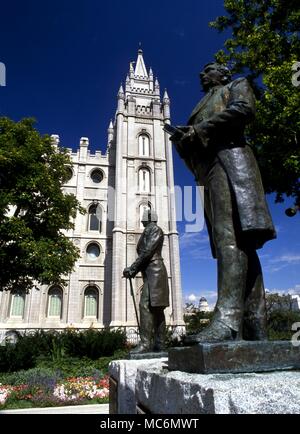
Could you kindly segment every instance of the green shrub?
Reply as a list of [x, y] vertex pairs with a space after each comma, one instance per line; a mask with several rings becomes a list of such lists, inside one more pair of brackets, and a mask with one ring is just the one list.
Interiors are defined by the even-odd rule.
[[17, 372], [9, 373], [0, 373], [0, 383], [2, 384], [16, 386], [40, 381], [45, 382], [44, 380], [50, 378], [54, 378], [56, 379], [63, 378], [62, 372], [58, 370], [54, 369], [41, 367], [31, 369], [27, 370], [21, 370]]
[[290, 340], [295, 332], [292, 329], [292, 325], [297, 322], [300, 322], [300, 316], [299, 312], [288, 310], [279, 309], [277, 310], [273, 310], [268, 316], [268, 338], [271, 340]]
[[88, 329], [88, 330], [77, 333], [73, 331], [65, 331], [63, 339], [66, 352], [69, 356], [78, 357], [87, 357], [93, 360], [95, 360], [101, 357], [112, 356], [116, 350], [126, 349], [126, 336], [123, 330], [117, 330], [111, 331], [107, 329], [100, 330]]
[[33, 334], [19, 335], [16, 344], [7, 343], [5, 347], [0, 347], [0, 372], [13, 372], [33, 368], [38, 365], [43, 366], [43, 360], [52, 361], [52, 366], [54, 369], [63, 367], [63, 371], [67, 372], [68, 368], [64, 360], [71, 360], [71, 367], [69, 371], [78, 370], [78, 364], [84, 365], [82, 360], [78, 361], [78, 358], [96, 360], [102, 357], [111, 357], [116, 350], [126, 350], [126, 336], [124, 331], [120, 330], [111, 331], [107, 329], [99, 330], [90, 329], [83, 331], [67, 330], [62, 332], [52, 331], [39, 331]]
[[191, 315], [186, 315], [184, 316], [184, 320], [186, 324], [186, 333], [187, 335], [191, 335], [199, 333], [206, 328], [209, 324], [214, 314], [214, 312], [205, 312], [200, 311], [196, 312]]

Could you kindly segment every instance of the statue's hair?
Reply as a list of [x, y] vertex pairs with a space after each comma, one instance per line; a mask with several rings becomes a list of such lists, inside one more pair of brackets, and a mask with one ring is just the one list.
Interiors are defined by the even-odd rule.
[[227, 84], [227, 83], [231, 82], [232, 78], [231, 73], [228, 67], [224, 65], [220, 64], [216, 62], [210, 62], [204, 66], [204, 70], [207, 66], [213, 65], [215, 66], [217, 70], [221, 73], [223, 77], [222, 80], [223, 84]]

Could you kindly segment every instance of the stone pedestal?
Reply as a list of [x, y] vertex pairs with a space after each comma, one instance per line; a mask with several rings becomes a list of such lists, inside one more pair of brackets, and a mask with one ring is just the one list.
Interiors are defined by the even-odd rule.
[[139, 413], [164, 415], [169, 414], [300, 414], [300, 371], [289, 371], [254, 373], [216, 374], [194, 374], [177, 371], [169, 371], [167, 359], [153, 359], [149, 360], [127, 360], [115, 361], [110, 364], [111, 385], [110, 404], [110, 414], [135, 414]]
[[294, 369], [300, 369], [300, 347], [293, 346], [290, 341], [238, 341], [236, 342], [231, 342], [209, 343], [197, 344], [191, 347], [173, 348], [169, 349], [169, 370], [206, 374], [215, 373], [242, 373], [276, 371]]
[[167, 358], [161, 359], [126, 360], [114, 361], [109, 364], [110, 382], [110, 414], [136, 414], [137, 410], [136, 393], [136, 379], [138, 368], [147, 371], [158, 366], [167, 366]]
[[176, 371], [168, 372], [163, 370], [163, 365], [145, 369], [138, 369], [136, 379], [136, 402], [149, 413], [156, 414], [300, 414], [300, 372], [295, 371], [266, 373], [236, 374], [210, 374], [206, 375], [192, 374]]

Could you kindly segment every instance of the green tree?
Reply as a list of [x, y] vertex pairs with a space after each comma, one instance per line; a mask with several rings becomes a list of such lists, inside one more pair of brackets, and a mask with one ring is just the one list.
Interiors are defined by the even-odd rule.
[[200, 311], [196, 308], [194, 311], [189, 314], [185, 314], [184, 316], [184, 320], [186, 325], [186, 329], [187, 335], [194, 334], [196, 334], [200, 332], [208, 326], [213, 316], [214, 312], [206, 312]]
[[293, 309], [294, 303], [291, 295], [289, 294], [283, 294], [266, 292], [266, 306], [267, 316], [269, 317], [273, 311], [278, 311], [276, 310], [285, 311], [292, 311]]
[[294, 323], [300, 322], [300, 312], [294, 309], [294, 303], [292, 298], [290, 294], [268, 293], [266, 295], [267, 321], [268, 336], [270, 340], [290, 340], [295, 332], [292, 328]]
[[257, 114], [255, 122], [250, 126], [248, 131], [249, 141], [256, 150], [261, 169], [266, 192], [276, 192], [276, 202], [282, 202], [285, 194], [293, 198], [296, 204], [300, 205], [300, 118], [299, 114], [300, 100], [300, 87], [292, 83], [292, 78], [295, 73], [292, 69], [295, 62], [300, 61], [300, 43], [299, 39], [300, 17], [299, 0], [224, 0], [224, 5], [227, 15], [219, 17], [209, 25], [221, 31], [232, 30], [232, 35], [225, 43], [225, 50], [220, 50], [216, 55], [217, 62], [226, 63], [232, 66], [233, 72], [246, 74], [254, 87], [257, 98]]
[[0, 290], [29, 290], [35, 281], [40, 284], [64, 283], [63, 276], [70, 272], [79, 256], [79, 251], [62, 231], [73, 228], [72, 218], [74, 219], [77, 211], [84, 212], [74, 195], [64, 194], [61, 186], [67, 181], [71, 164], [70, 158], [66, 150], [55, 148], [49, 136], [41, 136], [34, 128], [34, 121], [30, 119], [25, 119], [17, 123], [7, 118], [0, 118], [0, 271]]

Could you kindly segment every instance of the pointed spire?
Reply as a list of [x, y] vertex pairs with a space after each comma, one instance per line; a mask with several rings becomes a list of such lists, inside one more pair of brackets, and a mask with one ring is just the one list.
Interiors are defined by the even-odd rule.
[[130, 78], [134, 78], [134, 67], [133, 65], [137, 62], [132, 62], [134, 61], [130, 62]]
[[124, 98], [124, 91], [122, 83], [119, 89], [118, 96], [120, 98]]
[[166, 88], [164, 93], [163, 100], [163, 111], [164, 119], [165, 121], [170, 120], [170, 100]]
[[148, 75], [146, 67], [144, 62], [143, 55], [143, 50], [140, 48], [138, 51], [138, 56], [134, 73], [135, 76], [141, 77], [148, 78]]
[[170, 101], [167, 91], [167, 89], [165, 89], [163, 99], [164, 103], [170, 103]]
[[154, 93], [156, 96], [160, 96], [160, 86], [157, 78], [156, 77], [155, 84], [155, 89]]
[[107, 145], [109, 149], [113, 140], [114, 134], [113, 124], [112, 119], [109, 124], [108, 131], [107, 130], [108, 136], [108, 141]]
[[153, 72], [152, 67], [150, 67], [149, 74], [149, 78], [151, 79], [152, 78], [153, 80]]
[[130, 93], [131, 87], [131, 81], [128, 74], [127, 73], [126, 79], [126, 83], [125, 87], [126, 95], [129, 91]]

